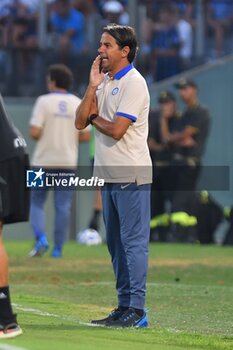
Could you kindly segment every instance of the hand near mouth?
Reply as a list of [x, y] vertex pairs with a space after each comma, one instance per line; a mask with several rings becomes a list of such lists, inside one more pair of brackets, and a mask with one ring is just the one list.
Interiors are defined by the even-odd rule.
[[100, 72], [101, 57], [102, 56], [98, 55], [93, 62], [90, 73], [90, 82], [91, 86], [96, 87], [97, 87], [103, 82], [104, 78], [104, 72], [101, 70]]

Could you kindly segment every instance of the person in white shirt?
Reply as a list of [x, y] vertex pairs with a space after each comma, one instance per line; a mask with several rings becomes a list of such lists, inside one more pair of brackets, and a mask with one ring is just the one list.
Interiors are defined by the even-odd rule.
[[189, 68], [190, 67], [193, 51], [193, 33], [192, 26], [186, 19], [182, 18], [177, 7], [173, 6], [172, 7], [172, 20], [177, 29], [180, 43], [179, 54], [181, 65], [181, 70], [184, 70]]
[[[34, 106], [30, 122], [30, 134], [33, 139], [37, 140], [37, 144], [35, 150], [32, 160], [32, 167], [39, 169], [54, 169], [58, 172], [67, 171], [74, 171], [77, 165], [78, 151], [78, 141], [88, 141], [90, 137], [90, 131], [86, 130], [80, 133], [74, 128], [75, 111], [81, 100], [76, 96], [68, 92], [72, 84], [73, 76], [69, 68], [62, 64], [56, 64], [49, 67], [47, 77], [47, 82], [49, 93], [41, 96], [37, 100]], [[55, 223], [54, 232], [54, 245], [52, 253], [52, 257], [62, 257], [62, 250], [65, 240], [70, 218], [71, 206], [74, 191], [70, 189], [66, 190], [64, 189], [54, 188]], [[44, 205], [48, 191], [46, 187], [32, 191], [31, 201], [30, 220], [36, 240], [34, 248], [29, 254], [31, 256], [38, 256], [42, 255], [48, 250], [49, 246], [46, 233]]]
[[137, 50], [137, 40], [133, 27], [110, 24], [103, 29], [100, 43], [99, 54], [93, 63], [90, 74], [90, 81], [85, 95], [76, 112], [76, 128], [82, 130], [90, 123], [96, 128], [94, 174], [106, 182], [101, 189], [104, 219], [106, 231], [106, 240], [112, 260], [115, 275], [118, 298], [118, 307], [107, 317], [101, 320], [93, 320], [92, 324], [103, 325], [110, 327], [147, 327], [148, 323], [145, 309], [144, 311], [148, 262], [149, 231], [150, 215], [150, 185], [152, 181], [152, 169], [147, 142], [148, 131], [149, 93], [145, 80], [139, 72], [134, 68], [133, 63]]

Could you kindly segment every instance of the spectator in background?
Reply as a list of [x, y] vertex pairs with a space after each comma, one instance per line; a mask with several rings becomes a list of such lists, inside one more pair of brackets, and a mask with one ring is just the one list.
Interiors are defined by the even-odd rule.
[[7, 45], [7, 41], [6, 40], [7, 36], [7, 32], [6, 27], [8, 17], [10, 13], [9, 2], [9, 0], [2, 0], [4, 1], [0, 3], [0, 47], [3, 47]]
[[5, 45], [8, 46], [19, 47], [17, 46], [26, 47], [30, 45], [28, 38], [33, 35], [34, 37], [36, 34], [36, 30], [37, 8], [39, 3], [38, 0], [34, 0], [33, 2], [28, 2], [25, 0], [20, 0], [16, 2], [13, 0], [2, 0], [0, 6], [0, 17], [2, 13], [4, 20], [5, 28], [6, 36]]
[[87, 17], [96, 12], [96, 9], [94, 5], [93, 0], [72, 0], [72, 5], [75, 9], [79, 11], [86, 17]]
[[[86, 39], [88, 43], [88, 53], [87, 57], [88, 61], [86, 59], [85, 62], [85, 66], [81, 67], [78, 67], [78, 76], [80, 76], [80, 72], [84, 71], [88, 72], [91, 61], [89, 58], [92, 54], [96, 52], [98, 47], [98, 42], [96, 39], [101, 31], [102, 27], [101, 28], [102, 16], [96, 7], [93, 0], [73, 0], [72, 3], [73, 7], [77, 10], [81, 12], [85, 17], [85, 29]], [[77, 76], [76, 79], [77, 81]]]
[[[38, 15], [37, 8], [38, 10], [39, 1], [35, 0], [31, 2], [24, 0], [18, 0], [17, 2], [13, 0], [9, 0], [7, 4], [5, 2], [5, 11], [6, 15], [4, 19], [4, 41], [3, 43], [6, 48], [12, 48], [14, 52], [11, 52], [14, 61], [13, 65], [18, 69], [20, 79], [26, 78], [30, 72], [34, 70], [32, 66], [34, 62], [35, 54], [35, 48], [37, 48], [37, 21]], [[8, 55], [10, 51], [6, 51], [5, 54]], [[12, 62], [9, 59], [8, 62]]]
[[51, 21], [54, 32], [58, 35], [58, 54], [62, 61], [66, 61], [68, 56], [71, 54], [76, 54], [74, 55], [85, 53], [87, 49], [87, 44], [85, 34], [85, 18], [83, 14], [72, 7], [69, 0], [56, 0], [56, 7], [55, 11], [51, 15]]
[[106, 0], [93, 0], [93, 2], [97, 12], [103, 17], [103, 5], [105, 1]]
[[175, 183], [175, 190], [172, 197], [172, 209], [171, 220], [174, 239], [183, 242], [195, 242], [196, 238], [196, 232], [197, 220], [195, 212], [195, 207], [196, 203], [193, 195], [195, 190], [201, 167], [201, 159], [203, 155], [210, 125], [210, 118], [209, 111], [199, 103], [198, 96], [198, 87], [194, 81], [186, 78], [182, 78], [175, 85], [179, 90], [179, 94], [186, 106], [186, 110], [182, 113], [181, 124], [182, 131], [170, 134], [166, 119], [162, 118], [162, 129], [161, 127], [163, 141], [175, 147], [173, 154], [173, 175]]
[[[0, 79], [4, 78], [6, 77], [7, 67], [7, 62], [9, 62], [9, 59], [7, 53], [5, 49], [7, 48], [10, 43], [9, 36], [9, 27], [13, 28], [12, 27], [12, 12], [13, 0], [4, 0], [0, 1], [0, 67], [1, 65], [0, 74]], [[10, 25], [11, 22], [11, 27]]]
[[168, 7], [161, 7], [159, 14], [159, 22], [154, 24], [154, 32], [152, 35], [151, 43], [151, 47], [152, 59], [155, 60], [155, 80], [159, 81], [177, 74], [180, 72], [180, 61], [179, 52], [181, 45], [181, 43], [177, 27], [174, 24], [173, 18], [174, 16], [174, 9], [170, 6]]
[[117, 2], [124, 6], [125, 8], [128, 4], [128, 0], [113, 1], [111, 0], [92, 0], [95, 7], [99, 14], [103, 17], [104, 17], [104, 12], [103, 8], [105, 4], [105, 3], [110, 2]]
[[167, 211], [167, 202], [171, 200], [171, 192], [174, 188], [173, 178], [171, 175], [171, 169], [172, 155], [174, 151], [174, 146], [164, 141], [161, 128], [162, 126], [162, 120], [164, 117], [170, 133], [181, 131], [181, 113], [178, 111], [175, 97], [173, 93], [165, 90], [160, 92], [158, 99], [159, 109], [150, 111], [149, 118], [149, 131], [148, 144], [154, 168], [153, 175], [153, 182], [151, 190], [151, 222], [150, 224], [151, 228], [150, 241], [166, 241], [168, 237], [168, 232], [170, 225], [170, 217]]
[[21, 11], [25, 11], [27, 13], [36, 13], [38, 11], [39, 5], [40, 0], [18, 0], [18, 5], [21, 9]]
[[232, 31], [233, 19], [233, 5], [232, 1], [228, 0], [223, 0], [219, 1], [215, 0], [209, 0], [207, 15], [207, 24], [209, 28], [212, 32], [214, 36], [215, 46], [215, 51], [214, 56], [219, 57], [224, 54], [224, 40], [227, 34]]
[[[194, 11], [195, 9], [195, 1], [191, 0], [173, 0], [172, 2], [176, 7], [177, 8], [180, 15], [180, 18], [184, 20], [189, 23], [192, 27], [194, 29], [196, 24], [195, 21]], [[205, 0], [204, 0], [205, 2], [207, 1]]]
[[[35, 59], [35, 55], [33, 55], [33, 50], [35, 54], [35, 49], [38, 49], [38, 25], [40, 6], [40, 0], [19, 0], [12, 8], [12, 29], [11, 26], [11, 19], [9, 22], [9, 41], [11, 46], [24, 50], [23, 57], [22, 61], [25, 61], [25, 65], [27, 69], [33, 59]], [[50, 14], [56, 0], [45, 0], [47, 7], [48, 14]], [[49, 45], [49, 35], [47, 35], [47, 42]], [[48, 33], [49, 31], [49, 22], [48, 24]]]
[[123, 25], [125, 25], [129, 24], [129, 16], [127, 12], [124, 9], [123, 5], [118, 1], [107, 1], [103, 6], [103, 12], [105, 20], [104, 26], [105, 25], [107, 25], [109, 23], [115, 23]]
[[187, 69], [190, 67], [192, 55], [193, 47], [193, 33], [191, 24], [185, 19], [182, 18], [177, 7], [173, 6], [173, 22], [176, 28], [177, 28], [180, 44], [179, 54], [180, 60], [180, 69], [183, 70]]

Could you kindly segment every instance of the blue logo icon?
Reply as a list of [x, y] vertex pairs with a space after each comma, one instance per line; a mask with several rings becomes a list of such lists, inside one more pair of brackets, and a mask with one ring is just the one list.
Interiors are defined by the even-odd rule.
[[26, 182], [27, 187], [33, 188], [43, 187], [44, 185], [44, 176], [45, 172], [44, 172], [41, 167], [38, 171], [31, 170], [27, 170]]
[[60, 101], [58, 105], [60, 113], [61, 112], [62, 113], [66, 113], [67, 111], [67, 105], [66, 101]]
[[119, 88], [117, 87], [112, 90], [112, 95], [116, 95], [119, 91]]

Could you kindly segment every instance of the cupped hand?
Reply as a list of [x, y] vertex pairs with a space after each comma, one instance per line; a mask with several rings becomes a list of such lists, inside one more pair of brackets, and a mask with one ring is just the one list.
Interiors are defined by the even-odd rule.
[[90, 85], [94, 87], [96, 87], [100, 85], [103, 82], [104, 78], [104, 74], [101, 70], [101, 73], [100, 70], [101, 58], [99, 54], [93, 62], [90, 73]]

